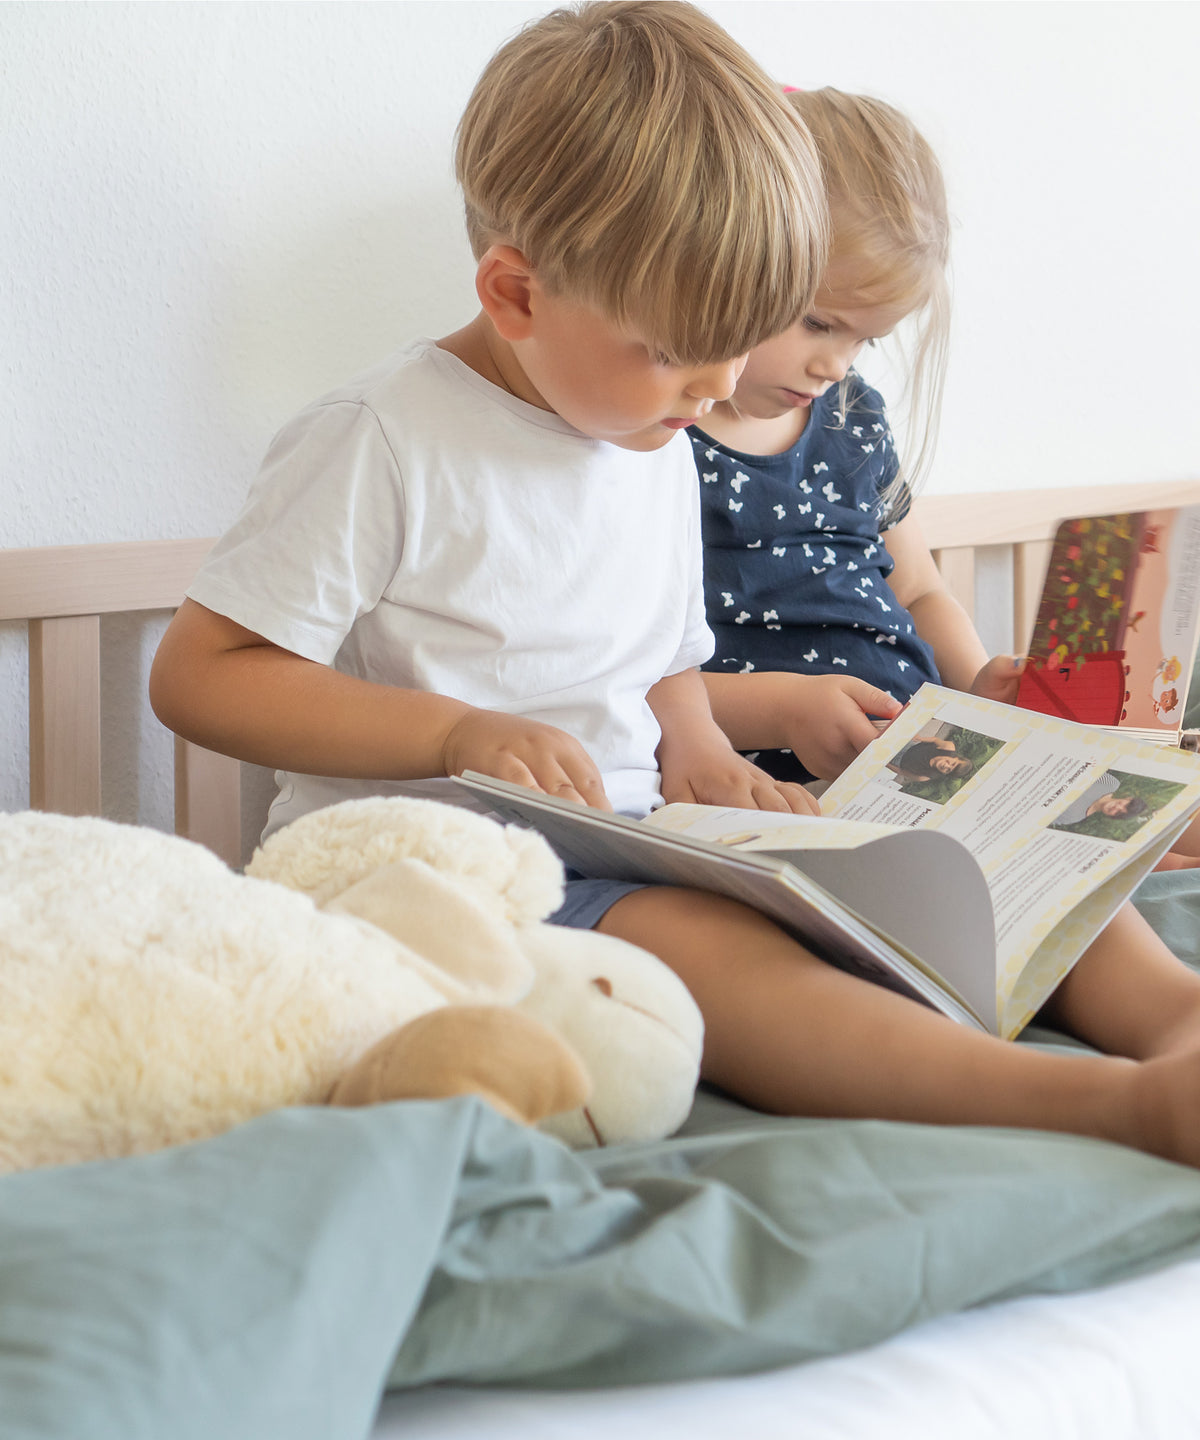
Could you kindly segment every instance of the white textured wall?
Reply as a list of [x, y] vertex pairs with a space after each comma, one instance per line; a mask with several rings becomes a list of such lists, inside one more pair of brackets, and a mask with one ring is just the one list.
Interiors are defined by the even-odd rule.
[[[0, 546], [213, 534], [230, 521], [271, 432], [296, 406], [416, 332], [444, 333], [470, 317], [472, 294], [449, 158], [452, 128], [476, 74], [494, 47], [542, 3], [403, 3], [397, 4], [0, 4], [0, 343], [8, 402], [0, 449]], [[1194, 81], [1200, 6], [1168, 3], [714, 3], [707, 6], [781, 81], [872, 90], [911, 110], [945, 160], [956, 223], [956, 324], [942, 445], [931, 489], [965, 490], [1200, 476], [1189, 411], [1200, 380], [1193, 330], [1200, 308], [1195, 236], [1200, 233], [1200, 96]], [[106, 651], [120, 672], [106, 692], [106, 726], [123, 740], [104, 782], [109, 813], [166, 825], [167, 741], [135, 703], [158, 626], [105, 627]], [[13, 626], [0, 631], [0, 808], [26, 803], [24, 642]]]

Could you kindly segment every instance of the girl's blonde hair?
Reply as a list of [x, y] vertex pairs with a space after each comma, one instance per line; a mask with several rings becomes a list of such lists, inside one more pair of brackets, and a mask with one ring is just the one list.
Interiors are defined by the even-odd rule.
[[826, 256], [828, 227], [823, 185], [815, 147], [802, 121], [758, 65], [708, 15], [682, 0], [610, 0], [555, 10], [522, 30], [491, 58], [469, 101], [457, 134], [456, 172], [464, 193], [469, 237], [477, 259], [495, 242], [520, 250], [549, 289], [593, 305], [679, 365], [736, 357], [794, 323], [809, 308]]
[[928, 470], [934, 450], [942, 400], [949, 331], [949, 223], [942, 170], [930, 146], [909, 118], [882, 100], [828, 89], [790, 92], [787, 96], [814, 136], [822, 164], [831, 219], [833, 259], [853, 262], [871, 302], [908, 306], [915, 314], [905, 392], [911, 458], [893, 488], [913, 492]]

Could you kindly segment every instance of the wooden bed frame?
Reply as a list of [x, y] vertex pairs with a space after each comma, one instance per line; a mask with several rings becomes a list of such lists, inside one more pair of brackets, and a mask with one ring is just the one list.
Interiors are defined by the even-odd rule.
[[[0, 620], [28, 623], [29, 709], [29, 791], [31, 807], [69, 814], [101, 813], [100, 616], [174, 610], [213, 541], [203, 539], [0, 550]], [[1011, 579], [1011, 636], [1017, 651], [1028, 642], [1055, 525], [1066, 515], [1103, 514], [1200, 502], [1200, 481], [1155, 484], [922, 497], [917, 514], [949, 589], [976, 617], [978, 573], [999, 564]], [[238, 762], [177, 739], [175, 771], [175, 831], [207, 845], [234, 867], [241, 863], [241, 768]]]

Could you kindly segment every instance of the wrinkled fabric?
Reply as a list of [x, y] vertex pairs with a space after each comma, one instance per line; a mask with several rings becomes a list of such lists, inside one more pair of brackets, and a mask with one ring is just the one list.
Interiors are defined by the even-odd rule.
[[[1108, 1143], [1039, 1132], [764, 1117], [705, 1093], [680, 1136], [657, 1144], [573, 1153], [548, 1136], [513, 1125], [475, 1099], [391, 1104], [365, 1110], [297, 1109], [270, 1114], [210, 1141], [141, 1157], [31, 1172], [0, 1178], [0, 1386], [5, 1440], [163, 1440], [341, 1440], [369, 1434], [381, 1390], [440, 1381], [570, 1387], [743, 1373], [869, 1345], [930, 1317], [1023, 1294], [1081, 1290], [1200, 1254], [1200, 1173]], [[1151, 877], [1139, 891], [1139, 906], [1187, 959], [1200, 950], [1200, 880], [1189, 872]]]

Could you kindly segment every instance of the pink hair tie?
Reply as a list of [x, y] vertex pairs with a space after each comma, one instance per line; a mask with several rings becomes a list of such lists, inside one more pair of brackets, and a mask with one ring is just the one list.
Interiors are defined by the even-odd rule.
[[784, 93], [800, 93], [803, 88], [789, 85], [785, 85], [782, 87]]

